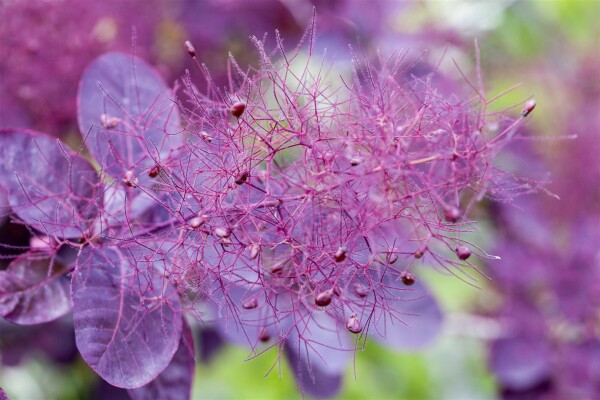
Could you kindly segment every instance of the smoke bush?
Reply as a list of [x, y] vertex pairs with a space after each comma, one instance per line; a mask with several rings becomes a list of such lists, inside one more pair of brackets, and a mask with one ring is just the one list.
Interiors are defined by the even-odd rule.
[[352, 354], [368, 336], [400, 351], [425, 347], [437, 334], [442, 324], [441, 310], [418, 274], [425, 262], [472, 284], [480, 274], [473, 261], [478, 258], [494, 258], [462, 237], [474, 227], [469, 213], [482, 198], [510, 201], [516, 192], [533, 190], [533, 186], [496, 167], [494, 159], [536, 104], [528, 102], [520, 118], [511, 121], [504, 113], [487, 112], [494, 99], [486, 99], [481, 83], [472, 85], [473, 97], [460, 96], [446, 86], [437, 87], [438, 73], [411, 76], [414, 65], [402, 51], [372, 63], [350, 51], [351, 74], [340, 78], [328, 73], [328, 57], [314, 54], [315, 20], [298, 46], [288, 51], [277, 32], [275, 51], [265, 49], [265, 41], [252, 38], [260, 59], [258, 67], [242, 68], [232, 56], [228, 63], [230, 87], [218, 87], [190, 42], [184, 46], [207, 83], [207, 91], [197, 90], [188, 72], [177, 100], [159, 76], [139, 58], [119, 53], [106, 53], [86, 68], [78, 89], [78, 123], [85, 143], [73, 150], [39, 132], [7, 129], [0, 134], [1, 192], [12, 222], [26, 226], [36, 244], [12, 260], [0, 279], [0, 313], [6, 320], [24, 325], [52, 320], [72, 310], [77, 346], [84, 360], [109, 384], [129, 389], [133, 398], [180, 398], [191, 390], [194, 350], [186, 315], [212, 325], [233, 342], [249, 345], [254, 355], [276, 346], [288, 357], [302, 390], [316, 396], [334, 396]]

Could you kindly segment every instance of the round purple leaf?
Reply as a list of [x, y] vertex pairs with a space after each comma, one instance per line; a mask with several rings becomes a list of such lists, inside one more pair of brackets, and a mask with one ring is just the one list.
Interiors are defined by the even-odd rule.
[[71, 302], [69, 290], [70, 281], [65, 275], [68, 270], [63, 266], [54, 262], [47, 254], [30, 252], [21, 255], [11, 262], [7, 270], [0, 272], [0, 314], [7, 320], [17, 324], [26, 325], [38, 324], [54, 320], [69, 312], [71, 308]]
[[131, 170], [141, 186], [153, 181], [148, 174], [149, 170], [167, 159], [171, 151], [181, 143], [179, 111], [173, 101], [171, 93], [162, 79], [152, 68], [139, 58], [125, 54], [113, 52], [105, 54], [97, 59], [86, 69], [80, 82], [78, 97], [78, 120], [80, 129], [91, 152], [105, 171], [115, 179], [122, 180], [127, 172]]
[[38, 132], [6, 130], [0, 132], [0, 172], [3, 178], [0, 184], [8, 193], [8, 201], [13, 211], [30, 226], [45, 234], [68, 238], [74, 238], [84, 235], [97, 215], [101, 199], [98, 193], [99, 177], [91, 164], [86, 160], [66, 147], [56, 139]]
[[152, 267], [147, 268], [123, 250], [111, 248], [89, 250], [83, 253], [73, 277], [72, 290], [75, 329], [77, 346], [85, 361], [104, 379], [112, 385], [125, 388], [136, 388], [144, 385], [156, 378], [169, 364], [179, 345], [182, 326], [181, 304], [173, 286]]

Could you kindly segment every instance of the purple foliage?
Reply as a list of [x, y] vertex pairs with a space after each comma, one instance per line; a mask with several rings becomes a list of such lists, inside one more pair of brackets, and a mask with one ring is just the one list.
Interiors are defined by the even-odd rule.
[[[78, 115], [79, 127], [85, 138], [86, 145], [105, 173], [116, 179], [131, 179], [127, 186], [147, 185], [151, 178], [147, 172], [156, 165], [166, 165], [173, 149], [179, 145], [181, 125], [178, 111], [172, 100], [173, 96], [159, 75], [146, 64], [127, 55], [119, 53], [107, 53], [96, 60], [85, 70], [80, 83], [78, 97]], [[128, 172], [132, 174], [129, 178], [125, 177]]]
[[29, 252], [21, 255], [11, 262], [6, 271], [0, 271], [0, 315], [9, 321], [23, 325], [39, 324], [57, 319], [71, 310], [71, 300], [69, 290], [70, 281], [65, 275], [67, 267], [57, 263], [47, 254], [39, 252]]
[[469, 212], [484, 197], [511, 201], [515, 192], [533, 190], [530, 185], [495, 166], [494, 157], [509, 142], [532, 107], [517, 120], [486, 110], [491, 101], [480, 95], [473, 100], [437, 87], [437, 72], [411, 77], [413, 63], [400, 53], [372, 64], [351, 52], [353, 75], [329, 84], [325, 63], [314, 56], [316, 23], [314, 18], [297, 48], [286, 50], [281, 34], [277, 31], [275, 52], [266, 51], [264, 40], [251, 39], [259, 54], [259, 67], [243, 69], [232, 56], [228, 62], [229, 88], [217, 85], [190, 42], [180, 52], [190, 54], [208, 89], [203, 93], [195, 86], [189, 73], [183, 78], [184, 96], [177, 100], [156, 72], [137, 57], [111, 52], [95, 60], [84, 73], [79, 86], [78, 122], [85, 143], [76, 152], [36, 131], [0, 131], [0, 173], [7, 177], [0, 185], [2, 214], [25, 226], [33, 237], [31, 247], [42, 248], [43, 258], [30, 251], [13, 260], [0, 281], [0, 310], [6, 319], [19, 324], [40, 323], [59, 317], [71, 308], [65, 289], [70, 282], [76, 345], [84, 360], [109, 384], [128, 389], [133, 398], [189, 398], [194, 368], [193, 340], [184, 313], [194, 314], [233, 342], [250, 346], [254, 355], [276, 345], [287, 356], [302, 391], [322, 398], [335, 395], [357, 347], [370, 336], [396, 350], [417, 350], [432, 342], [442, 327], [442, 312], [418, 273], [427, 262], [468, 282], [480, 276], [473, 259], [491, 257], [461, 237], [474, 226]]
[[167, 367], [177, 349], [180, 340], [182, 323], [181, 306], [174, 289], [168, 281], [158, 277], [152, 260], [131, 254], [123, 254], [128, 249], [109, 248], [85, 250], [80, 258], [72, 280], [73, 313], [77, 345], [84, 359], [96, 372], [112, 385], [125, 388], [135, 388], [147, 384]]
[[0, 132], [0, 158], [4, 161], [0, 166], [0, 172], [5, 178], [0, 185], [0, 191], [6, 191], [9, 205], [13, 212], [29, 226], [46, 235], [59, 238], [76, 238], [84, 236], [90, 229], [91, 221], [97, 217], [99, 204], [101, 200], [98, 191], [98, 176], [92, 165], [79, 154], [75, 153], [57, 140], [38, 132], [9, 130]]
[[6, 394], [2, 388], [0, 388], [0, 400], [9, 400], [9, 398], [7, 394]]
[[168, 367], [155, 379], [149, 383], [137, 389], [130, 389], [129, 393], [132, 399], [137, 400], [150, 400], [157, 399], [173, 400], [182, 399], [190, 399], [195, 359], [192, 333], [187, 323], [184, 322], [179, 346]]
[[578, 114], [572, 121], [572, 132], [578, 137], [551, 147], [556, 151], [546, 159], [536, 152], [531, 143], [522, 143], [514, 150], [520, 152], [521, 159], [528, 159], [529, 171], [547, 170], [553, 173], [553, 181], [550, 187], [562, 200], [547, 196], [522, 199], [515, 205], [519, 207], [495, 206], [494, 211], [497, 228], [496, 251], [504, 255], [495, 268], [490, 269], [496, 288], [504, 298], [497, 312], [505, 325], [504, 336], [493, 342], [491, 348], [490, 366], [496, 375], [505, 398], [523, 398], [527, 396], [543, 399], [568, 398], [598, 398], [600, 394], [600, 335], [598, 313], [600, 306], [600, 257], [598, 244], [600, 240], [600, 187], [591, 181], [599, 182], [600, 172], [598, 157], [600, 149], [597, 133], [600, 129], [600, 121], [596, 111], [600, 106], [600, 87], [595, 76], [600, 60], [596, 59], [588, 61], [576, 79], [569, 81], [576, 90], [565, 91], [572, 94], [569, 103]]

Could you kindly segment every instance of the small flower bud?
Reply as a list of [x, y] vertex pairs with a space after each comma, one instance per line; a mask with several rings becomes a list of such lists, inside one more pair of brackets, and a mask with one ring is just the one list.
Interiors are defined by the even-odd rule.
[[194, 58], [196, 57], [196, 53], [195, 49], [190, 41], [185, 41], [184, 45], [186, 49], [186, 50], [191, 57]]
[[249, 174], [247, 171], [245, 171], [241, 173], [236, 177], [235, 182], [237, 185], [241, 185], [245, 183], [247, 181]]
[[193, 229], [197, 229], [201, 227], [206, 221], [207, 216], [205, 215], [203, 215], [198, 217], [192, 218], [189, 222], [189, 226]]
[[205, 131], [201, 131], [199, 134], [206, 142], [211, 143], [213, 139], [213, 137], [206, 132]]
[[245, 309], [254, 309], [258, 307], [258, 300], [255, 298], [245, 300], [242, 304], [242, 307]]
[[160, 172], [161, 169], [159, 165], [156, 165], [150, 169], [148, 173], [149, 177], [154, 178], [158, 176]]
[[260, 250], [260, 245], [253, 243], [252, 245], [251, 243], [248, 247], [249, 258], [253, 260], [257, 258], [259, 254]]
[[387, 253], [386, 260], [389, 264], [394, 264], [398, 259], [398, 255], [395, 253]]
[[460, 260], [466, 260], [470, 257], [471, 253], [471, 250], [466, 246], [460, 246], [455, 249], [457, 255]]
[[213, 232], [215, 236], [216, 236], [219, 238], [228, 238], [231, 234], [231, 230], [225, 227], [216, 227]]
[[318, 294], [315, 298], [315, 304], [321, 307], [324, 307], [328, 305], [332, 302], [333, 294], [333, 290], [330, 289], [322, 292]]
[[419, 259], [423, 257], [424, 256], [424, 252], [423, 251], [419, 249], [414, 252], [414, 257], [417, 259]]
[[355, 334], [359, 334], [362, 330], [362, 327], [358, 318], [356, 314], [352, 314], [347, 320], [346, 322], [346, 326], [349, 331]]
[[231, 115], [232, 115], [237, 118], [240, 118], [244, 112], [246, 108], [246, 103], [239, 101], [233, 104], [230, 110]]
[[356, 166], [362, 164], [364, 160], [363, 158], [359, 156], [356, 156], [351, 158], [350, 163], [352, 166]]
[[346, 259], [347, 255], [347, 250], [343, 247], [339, 247], [336, 251], [334, 255], [334, 260], [339, 263], [339, 262], [343, 262]]
[[101, 125], [102, 123], [103, 128], [108, 129], [112, 129], [118, 126], [121, 121], [121, 119], [117, 117], [113, 117], [106, 114], [101, 114], [100, 119]]
[[533, 99], [531, 99], [526, 102], [521, 114], [523, 117], [527, 117], [535, 108], [536, 106], [536, 101]]
[[262, 328], [259, 334], [259, 340], [264, 343], [269, 341], [271, 336], [270, 335], [266, 328]]
[[277, 274], [279, 273], [283, 270], [284, 264], [285, 263], [281, 263], [271, 268], [271, 273], [273, 274]]
[[359, 283], [355, 283], [354, 286], [354, 291], [356, 295], [362, 298], [367, 297], [368, 293], [369, 293], [369, 289], [363, 285]]
[[459, 208], [455, 207], [451, 206], [453, 207], [449, 207], [444, 210], [444, 217], [446, 221], [453, 223], [455, 223], [459, 221], [461, 217], [461, 212]]
[[407, 286], [410, 286], [414, 284], [416, 279], [414, 275], [411, 273], [407, 272], [403, 272], [400, 274], [403, 284]]
[[124, 178], [122, 180], [125, 185], [131, 188], [133, 188], [137, 187], [138, 181], [138, 179], [133, 172], [134, 171], [128, 170], [125, 174]]

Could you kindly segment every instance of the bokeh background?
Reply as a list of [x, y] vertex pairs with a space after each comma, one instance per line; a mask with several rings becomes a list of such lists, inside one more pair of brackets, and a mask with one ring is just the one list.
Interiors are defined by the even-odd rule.
[[[442, 336], [426, 351], [408, 354], [393, 353], [372, 342], [356, 353], [354, 367], [348, 369], [340, 399], [600, 399], [600, 112], [600, 2], [595, 0], [479, 1], [259, 0], [118, 0], [102, 1], [64, 0], [5, 0], [0, 3], [0, 127], [27, 127], [44, 131], [75, 144], [80, 140], [75, 117], [77, 85], [84, 67], [97, 56], [109, 50], [134, 51], [157, 69], [172, 84], [192, 65], [182, 43], [191, 39], [202, 62], [207, 64], [217, 81], [225, 84], [227, 55], [231, 52], [243, 66], [257, 61], [248, 36], [281, 31], [287, 45], [295, 44], [310, 20], [313, 5], [317, 6], [318, 48], [327, 50], [335, 68], [347, 69], [349, 43], [369, 56], [405, 48], [434, 62], [443, 56], [441, 69], [452, 78], [460, 79], [454, 60], [468, 77], [475, 78], [475, 37], [479, 42], [483, 80], [489, 97], [522, 83], [491, 105], [500, 111], [534, 96], [538, 104], [524, 128], [526, 138], [507, 149], [502, 164], [546, 184], [547, 191], [525, 196], [511, 205], [483, 203], [476, 218], [482, 221], [471, 239], [503, 260], [479, 264], [492, 279], [478, 282], [479, 289], [433, 271], [422, 276], [431, 284], [447, 315]], [[26, 329], [0, 321], [0, 385], [12, 399], [127, 399], [127, 393], [102, 383], [76, 353], [69, 319]], [[248, 362], [248, 350], [230, 345], [218, 346], [221, 340], [206, 328], [200, 334], [198, 363], [193, 399], [294, 399], [300, 397], [290, 370], [274, 350]], [[5, 224], [0, 229], [3, 243], [29, 240], [18, 228]], [[512, 111], [518, 117], [520, 105]]]

